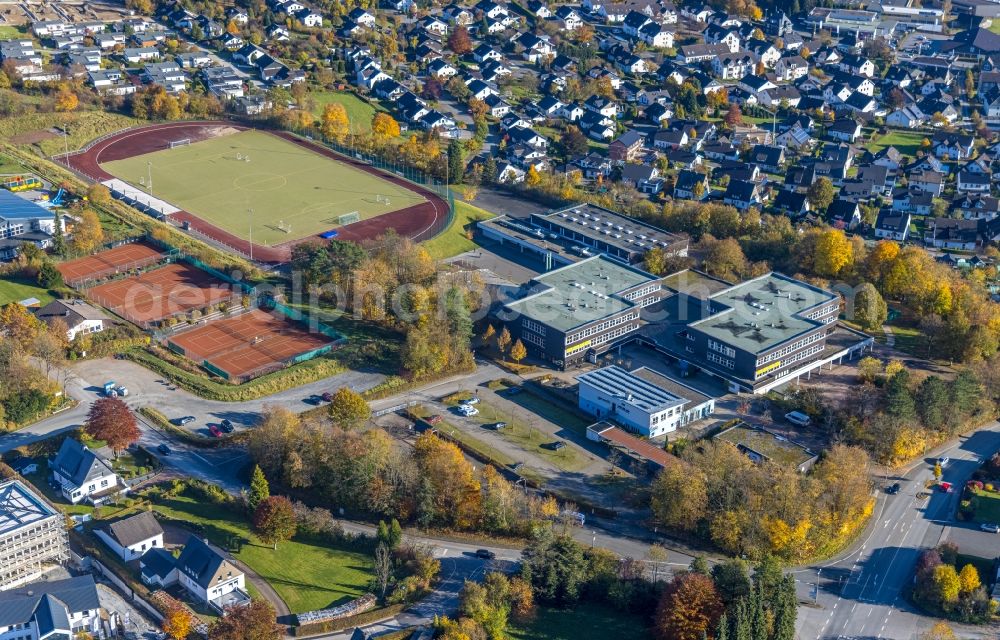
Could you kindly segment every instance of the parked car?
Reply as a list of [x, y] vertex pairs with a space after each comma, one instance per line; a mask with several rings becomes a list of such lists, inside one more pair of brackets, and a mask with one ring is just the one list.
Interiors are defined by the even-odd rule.
[[181, 427], [195, 421], [195, 416], [184, 416], [186, 417], [179, 418], [177, 422]]
[[785, 419], [795, 425], [802, 427], [808, 426], [811, 422], [810, 416], [798, 411], [793, 411], [785, 414]]
[[938, 486], [942, 492], [947, 493], [953, 493], [953, 485], [948, 482], [939, 482]]
[[946, 456], [941, 456], [943, 457], [938, 458], [937, 463], [939, 466], [944, 467], [950, 462], [950, 458]]
[[461, 415], [467, 417], [474, 416], [479, 414], [479, 410], [471, 405], [461, 405], [455, 410]]
[[886, 488], [886, 493], [891, 495], [895, 495], [899, 492], [901, 488], [901, 483], [897, 482]]
[[996, 534], [996, 533], [1000, 533], [1000, 524], [990, 523], [984, 523], [979, 527], [983, 531], [988, 532]]
[[425, 419], [426, 422], [433, 425], [440, 423], [444, 418], [440, 415], [435, 414]]
[[501, 422], [496, 422], [489, 425], [487, 426], [490, 428], [494, 430], [501, 430], [507, 427], [508, 426], [506, 422], [499, 421]]
[[330, 392], [323, 392], [325, 393], [321, 394], [321, 399], [325, 402], [331, 402], [334, 395]]
[[215, 437], [221, 437], [223, 434], [222, 430], [216, 425], [212, 424], [213, 425], [209, 425], [209, 430], [211, 434]]
[[480, 549], [475, 552], [475, 555], [479, 558], [486, 559], [490, 560], [495, 559], [496, 555], [495, 553], [489, 550], [485, 549]]
[[234, 426], [232, 422], [227, 419], [223, 419], [220, 424], [220, 428], [226, 433], [232, 433], [234, 430]]
[[171, 450], [165, 443], [161, 443], [157, 448], [158, 452], [162, 454], [163, 455], [170, 455], [171, 451]]
[[479, 398], [476, 395], [461, 401], [460, 402], [461, 405], [474, 405], [480, 402]]
[[543, 446], [553, 451], [558, 451], [566, 446], [565, 442], [561, 441], [556, 441]]

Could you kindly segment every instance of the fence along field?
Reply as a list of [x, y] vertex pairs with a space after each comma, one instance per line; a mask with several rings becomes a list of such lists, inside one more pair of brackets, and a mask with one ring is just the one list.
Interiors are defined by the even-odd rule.
[[[151, 190], [152, 194], [242, 239], [269, 246], [279, 245], [326, 232], [354, 221], [366, 220], [426, 202], [426, 198], [405, 187], [314, 152], [301, 145], [262, 131], [249, 130], [176, 145], [167, 144], [163, 150], [101, 163], [102, 169], [134, 186]], [[177, 143], [186, 139], [178, 135]]]
[[103, 283], [89, 289], [85, 292], [89, 298], [120, 316], [146, 329], [151, 329], [153, 323], [222, 303], [235, 303], [239, 298], [230, 285], [186, 263], [178, 262], [132, 276]]
[[75, 286], [102, 279], [121, 273], [125, 273], [150, 266], [167, 258], [167, 254], [159, 249], [142, 242], [126, 244], [92, 255], [60, 263], [57, 267], [68, 285]]
[[211, 371], [231, 381], [241, 381], [298, 362], [306, 360], [329, 351], [334, 345], [334, 340], [320, 333], [310, 333], [289, 318], [255, 309], [237, 316], [214, 321], [172, 336], [166, 343], [170, 349], [204, 366]]

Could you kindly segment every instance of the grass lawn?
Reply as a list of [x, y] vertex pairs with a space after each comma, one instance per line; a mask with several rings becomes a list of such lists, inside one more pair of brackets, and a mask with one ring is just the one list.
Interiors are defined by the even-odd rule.
[[[279, 244], [317, 234], [341, 225], [339, 216], [354, 212], [364, 220], [424, 202], [424, 198], [405, 188], [315, 153], [298, 145], [265, 132], [252, 130], [102, 164], [104, 170], [138, 187], [140, 176], [146, 175], [147, 163], [151, 161], [155, 195], [243, 239], [250, 239], [249, 208], [254, 210], [252, 241], [267, 245]], [[376, 195], [388, 196], [390, 203], [377, 201]], [[250, 157], [249, 163], [235, 159], [238, 154]], [[288, 233], [278, 226], [282, 223], [291, 227]]]
[[1000, 34], [1000, 18], [994, 18], [989, 29], [992, 33]]
[[350, 92], [327, 90], [313, 91], [309, 95], [315, 100], [314, 114], [320, 118], [327, 104], [338, 103], [344, 106], [350, 122], [352, 133], [368, 133], [371, 129], [371, 121], [378, 109]]
[[524, 392], [514, 395], [506, 396], [510, 401], [523, 407], [539, 415], [553, 423], [574, 431], [581, 435], [586, 435], [586, 428], [594, 422], [584, 419], [578, 414], [569, 411], [547, 399], [530, 392], [529, 387], [523, 387]]
[[69, 503], [63, 496], [50, 486], [48, 479], [48, 463], [44, 460], [39, 460], [38, 465], [38, 470], [36, 473], [27, 475], [26, 478], [36, 489], [42, 493], [45, 498], [63, 510], [67, 515], [88, 515], [93, 513], [93, 507], [88, 503], [82, 502], [75, 505]]
[[205, 527], [205, 534], [215, 544], [224, 547], [233, 535], [252, 541], [243, 545], [241, 550], [233, 555], [253, 569], [275, 589], [293, 613], [321, 609], [348, 601], [364, 594], [371, 579], [371, 559], [365, 554], [349, 549], [296, 540], [279, 543], [277, 550], [261, 544], [253, 538], [246, 521], [231, 512], [213, 505], [200, 503], [187, 495], [163, 500], [154, 506], [156, 510], [178, 520], [200, 524]]
[[0, 40], [9, 40], [21, 38], [25, 36], [25, 33], [16, 27], [8, 25], [0, 26]]
[[0, 307], [12, 302], [16, 302], [33, 297], [41, 301], [43, 305], [51, 301], [55, 298], [47, 290], [32, 283], [25, 281], [6, 279], [0, 280]]
[[893, 333], [895, 344], [895, 348], [901, 351], [922, 357], [927, 357], [927, 346], [922, 333], [918, 328], [893, 325], [889, 325]]
[[607, 607], [588, 603], [571, 610], [562, 610], [546, 607], [539, 607], [533, 620], [523, 624], [511, 623], [508, 633], [513, 640], [604, 640], [608, 638], [628, 638], [632, 640], [649, 640], [651, 636], [646, 629], [647, 621], [642, 617], [615, 611]]
[[918, 150], [921, 149], [923, 140], [928, 137], [927, 133], [918, 131], [898, 130], [890, 130], [886, 135], [877, 138], [864, 146], [872, 152], [876, 153], [889, 146], [894, 146], [901, 154], [911, 157], [915, 157]]
[[[18, 174], [27, 172], [26, 168], [16, 161], [4, 155], [0, 155], [0, 174]], [[1, 30], [4, 27], [0, 27]]]
[[980, 523], [1000, 523], [1000, 492], [994, 491], [988, 491], [984, 490], [978, 491], [973, 499], [973, 505], [975, 512], [974, 521]]
[[475, 249], [478, 245], [467, 236], [472, 230], [474, 223], [486, 219], [493, 218], [495, 214], [463, 201], [456, 199], [455, 204], [455, 215], [450, 226], [434, 238], [423, 243], [424, 248], [429, 252], [432, 258], [438, 260], [454, 256]]
[[479, 414], [470, 419], [481, 424], [490, 424], [498, 422], [506, 422], [509, 426], [497, 432], [502, 438], [513, 443], [527, 453], [546, 461], [564, 471], [578, 471], [586, 466], [588, 462], [583, 454], [572, 447], [566, 446], [556, 452], [541, 446], [552, 442], [551, 438], [530, 424], [485, 402], [480, 402], [477, 406]]
[[[32, 113], [0, 119], [0, 139], [7, 140], [23, 134], [38, 134], [29, 136], [30, 141], [21, 142], [21, 144], [34, 145], [46, 155], [51, 155], [63, 152], [66, 145], [71, 150], [79, 149], [88, 142], [102, 135], [149, 122], [114, 113], [99, 111], [78, 111], [70, 113]], [[69, 131], [69, 139], [65, 140], [62, 136], [49, 132], [54, 126]]]

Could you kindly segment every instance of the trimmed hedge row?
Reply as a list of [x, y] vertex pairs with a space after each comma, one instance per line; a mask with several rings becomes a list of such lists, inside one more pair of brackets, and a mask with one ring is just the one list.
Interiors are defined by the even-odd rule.
[[409, 605], [401, 603], [361, 613], [356, 615], [338, 619], [301, 625], [292, 628], [293, 636], [300, 637], [340, 631], [375, 623], [381, 620], [393, 617], [403, 612]]
[[342, 373], [346, 368], [335, 359], [320, 357], [268, 374], [239, 385], [232, 385], [215, 381], [205, 376], [186, 371], [145, 350], [134, 350], [123, 353], [125, 357], [142, 365], [190, 392], [206, 399], [230, 402], [253, 400]]

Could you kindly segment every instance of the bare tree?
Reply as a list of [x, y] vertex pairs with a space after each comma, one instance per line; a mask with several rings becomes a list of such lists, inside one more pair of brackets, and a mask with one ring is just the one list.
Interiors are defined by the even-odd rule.
[[373, 569], [375, 577], [376, 584], [379, 590], [380, 598], [384, 599], [387, 590], [392, 577], [392, 562], [391, 553], [385, 543], [380, 543], [377, 548], [374, 555], [374, 565]]

